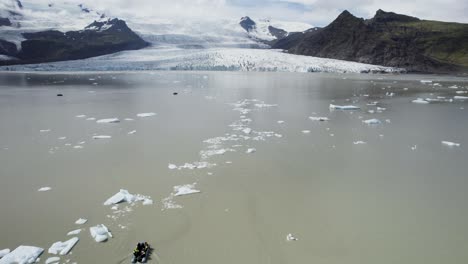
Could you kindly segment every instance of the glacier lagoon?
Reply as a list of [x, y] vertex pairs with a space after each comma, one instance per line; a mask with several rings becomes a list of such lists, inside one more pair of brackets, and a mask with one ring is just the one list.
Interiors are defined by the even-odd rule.
[[[468, 187], [467, 168], [468, 100], [458, 99], [468, 92], [468, 78], [428, 75], [377, 75], [321, 73], [211, 72], [140, 72], [0, 73], [0, 201], [0, 250], [25, 245], [43, 248], [42, 261], [55, 256], [47, 251], [55, 242], [71, 240], [69, 233], [79, 238], [70, 255], [60, 256], [61, 260], [82, 263], [126, 263], [137, 241], [148, 241], [155, 249], [150, 263], [423, 263], [463, 263], [468, 257]], [[107, 242], [97, 243], [90, 233], [90, 228], [102, 225], [108, 229]], [[102, 205], [121, 189], [128, 190], [122, 198], [122, 203], [106, 206]], [[152, 203], [131, 202], [136, 199], [151, 199]], [[357, 106], [349, 110], [340, 110], [335, 106]]]

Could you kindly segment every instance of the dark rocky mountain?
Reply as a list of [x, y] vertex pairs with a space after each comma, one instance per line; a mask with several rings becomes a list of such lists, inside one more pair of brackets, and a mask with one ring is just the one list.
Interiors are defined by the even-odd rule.
[[0, 61], [0, 64], [24, 64], [81, 59], [113, 53], [120, 51], [141, 49], [150, 45], [142, 39], [127, 26], [124, 20], [115, 19], [102, 22], [94, 22], [81, 31], [70, 31], [65, 33], [53, 30], [31, 33], [23, 33], [23, 36], [26, 40], [21, 43], [21, 50], [18, 52], [15, 45], [13, 54], [12, 47], [7, 41], [0, 42], [0, 54], [15, 56], [19, 60], [11, 61]]
[[3, 26], [10, 26], [12, 25], [10, 20], [8, 19], [10, 18], [6, 18], [0, 17], [0, 27]]
[[15, 56], [17, 52], [17, 48], [15, 44], [4, 40], [0, 39], [0, 55]]
[[281, 29], [271, 26], [269, 26], [268, 29], [271, 35], [275, 36], [277, 39], [281, 39], [287, 36], [288, 34], [289, 33], [282, 29]]
[[305, 55], [354, 61], [366, 63], [405, 68], [409, 71], [418, 72], [442, 72], [465, 71], [468, 67], [468, 24], [463, 24], [421, 20], [417, 18], [378, 10], [375, 16], [371, 19], [365, 20], [354, 16], [346, 10], [342, 13], [330, 24], [324, 28], [307, 30], [308, 32], [292, 34], [274, 44], [273, 48], [284, 49], [291, 53]]
[[240, 23], [241, 27], [243, 28], [248, 32], [250, 32], [255, 29], [256, 25], [256, 24], [250, 17], [246, 16], [247, 17], [242, 17]]

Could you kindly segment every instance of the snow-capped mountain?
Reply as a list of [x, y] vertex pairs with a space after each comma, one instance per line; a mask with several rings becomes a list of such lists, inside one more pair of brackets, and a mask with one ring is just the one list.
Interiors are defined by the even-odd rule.
[[[40, 56], [32, 51], [39, 49], [28, 47], [44, 36], [50, 40], [45, 45], [49, 47], [61, 47], [52, 41], [53, 36], [66, 36], [57, 38], [64, 44], [75, 46], [74, 41], [79, 44], [79, 50], [44, 53], [54, 57], [59, 53], [75, 55], [31, 61], [26, 58], [25, 63], [77, 59], [102, 55], [103, 53], [86, 53], [86, 56], [76, 56], [77, 53], [84, 52], [90, 43], [97, 44], [100, 34], [118, 34], [118, 30], [112, 30], [112, 21], [126, 24], [124, 28], [128, 35], [119, 37], [125, 49], [117, 49], [106, 47], [107, 53], [118, 52], [114, 54], [80, 61], [57, 63], [48, 65], [60, 65], [60, 69], [72, 68], [76, 70], [83, 69], [178, 69], [264, 71], [328, 71], [347, 72], [392, 71], [392, 69], [375, 67], [367, 65], [343, 63], [322, 59], [291, 55], [277, 50], [269, 50], [272, 44], [294, 32], [303, 32], [313, 27], [305, 23], [279, 21], [272, 19], [232, 18], [167, 19], [122, 12], [109, 7], [103, 10], [90, 4], [84, 5], [73, 0], [52, 0], [48, 2], [35, 0], [1, 0], [0, 17], [8, 19], [12, 25], [0, 25], [0, 64], [16, 64], [15, 53], [7, 52], [12, 50], [12, 43], [15, 45], [19, 59], [24, 59], [24, 54]], [[3, 69], [48, 69], [47, 64], [10, 67]], [[138, 36], [151, 45], [147, 46], [138, 40]], [[44, 33], [38, 35], [33, 33], [51, 31], [64, 33]], [[120, 51], [134, 48], [143, 49], [131, 51]], [[129, 38], [133, 40], [130, 44], [125, 40]], [[78, 41], [84, 38], [89, 42]], [[117, 16], [121, 20], [114, 20]], [[90, 31], [96, 32], [90, 35]]]

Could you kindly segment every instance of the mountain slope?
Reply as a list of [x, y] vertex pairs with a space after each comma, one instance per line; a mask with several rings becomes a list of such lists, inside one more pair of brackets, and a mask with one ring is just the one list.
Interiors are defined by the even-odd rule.
[[346, 60], [395, 67], [403, 67], [410, 71], [423, 72], [448, 72], [465, 70], [468, 66], [468, 24], [463, 24], [421, 20], [413, 17], [378, 10], [374, 18], [366, 20], [354, 16], [347, 11], [339, 15], [336, 20], [323, 29], [310, 30], [302, 34], [289, 36], [275, 44], [272, 48], [287, 49], [290, 53]]

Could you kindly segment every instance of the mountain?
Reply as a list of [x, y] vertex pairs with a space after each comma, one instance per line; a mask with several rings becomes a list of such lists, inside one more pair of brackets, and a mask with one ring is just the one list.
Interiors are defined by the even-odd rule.
[[280, 40], [273, 45], [274, 48], [287, 50], [289, 53], [327, 58], [331, 58], [380, 65], [405, 68], [409, 71], [418, 72], [434, 72], [439, 73], [443, 72], [464, 71], [468, 68], [468, 24], [453, 23], [422, 20], [414, 17], [378, 10], [373, 18], [365, 20], [354, 16], [347, 11], [342, 12], [332, 23], [321, 29], [312, 29], [302, 33], [292, 34]]
[[298, 32], [302, 32], [312, 27], [311, 25], [305, 23], [291, 22], [276, 21], [268, 19], [259, 19], [255, 21], [251, 18], [247, 16], [241, 18], [239, 24], [247, 33], [250, 38], [268, 45], [272, 46], [278, 41], [284, 38], [293, 33]]
[[4, 61], [0, 61], [0, 64], [24, 64], [56, 61], [81, 59], [108, 54], [114, 53], [119, 51], [140, 49], [149, 45], [130, 29], [123, 20], [115, 19], [109, 20], [102, 22], [94, 22], [86, 27], [84, 30], [63, 32], [52, 30], [21, 34], [27, 40], [21, 41], [21, 48], [18, 52], [15, 45], [6, 41], [0, 42], [0, 54], [18, 58], [16, 60]]

